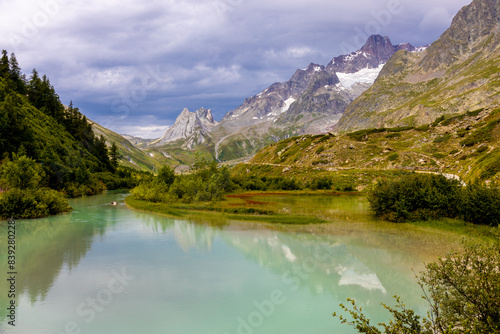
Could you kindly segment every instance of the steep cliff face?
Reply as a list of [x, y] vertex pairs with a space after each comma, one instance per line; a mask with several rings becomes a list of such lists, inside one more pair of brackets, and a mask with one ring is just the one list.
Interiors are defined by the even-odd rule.
[[163, 137], [151, 144], [157, 146], [172, 142], [179, 140], [184, 140], [183, 147], [186, 148], [192, 148], [196, 145], [207, 142], [211, 136], [211, 132], [213, 127], [218, 124], [214, 120], [210, 109], [201, 108], [194, 112], [190, 112], [186, 107], [177, 118], [173, 126], [167, 130]]
[[388, 127], [427, 124], [443, 114], [462, 113], [473, 110], [498, 105], [500, 86], [500, 0], [474, 0], [471, 4], [461, 9], [454, 19], [449, 29], [444, 32], [441, 37], [427, 49], [419, 52], [399, 51], [387, 62], [374, 85], [348, 106], [340, 120], [333, 129], [340, 132], [377, 127]]

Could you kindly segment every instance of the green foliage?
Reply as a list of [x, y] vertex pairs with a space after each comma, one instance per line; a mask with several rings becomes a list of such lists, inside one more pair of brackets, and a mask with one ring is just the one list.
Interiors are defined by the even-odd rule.
[[442, 159], [446, 157], [446, 154], [442, 153], [435, 153], [431, 154], [434, 155], [432, 156], [438, 159]]
[[393, 308], [385, 304], [381, 305], [392, 314], [393, 318], [388, 325], [384, 323], [377, 324], [385, 330], [383, 332], [378, 327], [371, 324], [370, 320], [363, 314], [362, 309], [358, 307], [353, 299], [347, 297], [347, 300], [352, 304], [352, 310], [340, 303], [342, 310], [350, 314], [352, 320], [349, 320], [341, 315], [333, 314], [334, 317], [338, 317], [342, 324], [346, 324], [352, 326], [361, 333], [374, 334], [379, 334], [383, 333], [389, 334], [397, 334], [401, 333], [410, 334], [417, 334], [424, 333], [420, 320], [421, 318], [412, 310], [407, 308], [401, 301], [399, 297], [395, 296], [397, 303], [396, 307]]
[[375, 133], [385, 132], [385, 129], [383, 128], [379, 128], [375, 129], [371, 129], [361, 130], [351, 133], [348, 133], [347, 136], [357, 141], [365, 141], [367, 140], [369, 135]]
[[479, 128], [474, 131], [465, 139], [460, 142], [460, 144], [469, 147], [479, 143], [489, 142], [493, 140], [493, 130], [500, 122], [500, 120], [496, 120], [490, 122], [484, 126]]
[[425, 125], [423, 125], [415, 128], [415, 130], [425, 132], [429, 130], [430, 126], [427, 124]]
[[207, 202], [208, 201], [218, 201], [222, 200], [224, 195], [232, 190], [234, 186], [227, 167], [219, 167], [215, 161], [207, 162], [204, 158], [198, 157], [193, 167], [194, 173], [183, 175], [175, 175], [173, 170], [169, 167], [165, 166], [160, 169], [158, 176], [152, 179], [143, 181], [136, 187], [132, 191], [135, 199], [167, 203], [176, 202], [191, 203], [197, 201]]
[[370, 192], [368, 197], [372, 209], [378, 217], [392, 221], [399, 222], [411, 220], [435, 218], [443, 216], [452, 217], [456, 215], [457, 211], [456, 204], [460, 185], [458, 181], [448, 180], [443, 176], [439, 175], [425, 174], [415, 174], [417, 173], [392, 181], [382, 181]]
[[445, 135], [438, 137], [432, 142], [436, 143], [442, 143], [447, 141], [453, 136], [450, 134], [445, 134]]
[[394, 154], [389, 155], [387, 159], [390, 161], [394, 161], [398, 159], [399, 158], [399, 154], [397, 153], [392, 153]]
[[352, 305], [352, 310], [341, 304], [341, 308], [350, 314], [352, 321], [334, 313], [333, 317], [339, 317], [341, 322], [352, 326], [361, 333], [408, 333], [441, 334], [476, 333], [498, 333], [500, 329], [500, 270], [500, 243], [491, 246], [467, 245], [464, 255], [457, 252], [426, 266], [426, 270], [418, 279], [430, 308], [427, 316], [423, 319], [416, 315], [414, 311], [405, 307], [398, 297], [396, 309], [383, 305], [392, 315], [392, 319], [389, 324], [381, 323], [377, 326], [373, 325], [363, 312], [352, 299], [348, 299]]
[[325, 149], [325, 146], [320, 146], [320, 147], [316, 149], [315, 153], [318, 154], [322, 153]]
[[434, 128], [435, 127], [441, 123], [441, 122], [445, 120], [445, 116], [443, 115], [435, 119], [433, 123], [431, 124]]
[[167, 166], [163, 166], [159, 171], [157, 178], [157, 182], [169, 186], [175, 181], [175, 172], [171, 167]]
[[311, 181], [308, 187], [313, 190], [326, 189], [324, 190], [331, 189], [333, 183], [331, 179], [327, 177], [321, 177], [317, 178], [314, 178], [312, 182]]
[[469, 184], [461, 190], [459, 205], [460, 211], [460, 216], [466, 221], [475, 224], [497, 226], [500, 224], [500, 188], [495, 186], [487, 187], [476, 182], [476, 183]]
[[479, 153], [482, 153], [488, 150], [488, 146], [486, 145], [480, 145], [482, 146], [478, 147], [476, 151]]
[[[116, 145], [112, 145], [109, 152], [104, 138], [95, 135], [89, 122], [71, 102], [67, 108], [63, 105], [47, 77], [39, 75], [34, 69], [28, 81], [22, 74], [14, 54], [9, 59], [5, 50], [0, 61], [0, 132], [0, 156], [15, 159], [19, 156], [23, 156], [36, 164], [36, 173], [43, 181], [41, 185], [64, 192], [71, 196], [78, 196], [98, 193], [107, 187], [109, 189], [131, 183], [132, 176], [120, 180], [118, 161], [119, 156]], [[15, 162], [6, 160], [3, 167], [5, 171], [0, 181], [4, 186], [25, 188], [31, 187], [38, 182], [36, 176], [22, 175], [14, 170], [13, 174], [19, 175], [19, 180], [13, 181], [9, 171], [16, 166], [28, 174], [33, 174], [32, 166], [25, 168], [23, 161]]]
[[260, 177], [253, 176], [247, 177], [239, 176], [233, 178], [234, 184], [239, 188], [243, 190], [263, 190], [261, 191], [270, 190], [297, 190], [304, 189], [304, 186], [300, 184], [294, 179], [280, 176], [276, 177], [270, 177], [266, 176]]
[[41, 166], [32, 159], [25, 156], [18, 156], [14, 153], [14, 160], [5, 160], [0, 169], [1, 173], [0, 184], [5, 191], [0, 194], [0, 218], [7, 218], [13, 217], [18, 218], [36, 218], [68, 211], [71, 209], [68, 204], [63, 194], [57, 191], [45, 188], [39, 188], [43, 181], [45, 175]]
[[390, 132], [387, 136], [391, 136], [388, 138], [398, 137], [397, 133], [407, 131], [414, 129], [414, 127], [412, 126], [403, 126], [405, 127], [385, 128], [376, 128], [360, 130], [352, 133], [348, 133], [347, 136], [357, 141], [364, 141], [368, 140], [368, 136], [375, 133]]
[[450, 180], [441, 175], [425, 174], [414, 173], [396, 180], [380, 182], [369, 194], [368, 198], [372, 209], [378, 217], [396, 222], [402, 222], [410, 220], [424, 220], [442, 217], [457, 218], [476, 224], [496, 226], [500, 223], [500, 189], [495, 186], [487, 187], [476, 182], [463, 187], [457, 180]]
[[112, 168], [117, 168], [119, 164], [119, 156], [118, 149], [114, 141], [112, 144], [112, 145], [109, 150], [109, 156], [111, 164], [114, 167]]
[[1, 165], [0, 172], [0, 185], [4, 188], [9, 189], [14, 188], [18, 188], [22, 190], [38, 187], [44, 175], [44, 172], [40, 165], [36, 163], [33, 159], [23, 156], [18, 157], [16, 154], [13, 154], [13, 161], [7, 160]]
[[51, 189], [22, 189], [14, 188], [0, 195], [0, 217], [5, 219], [13, 217], [16, 218], [38, 218], [56, 214], [62, 212], [66, 212], [71, 210], [66, 199], [63, 194]]

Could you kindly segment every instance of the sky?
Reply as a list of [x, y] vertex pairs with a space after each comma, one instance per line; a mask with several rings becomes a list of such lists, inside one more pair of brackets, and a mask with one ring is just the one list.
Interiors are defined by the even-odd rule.
[[35, 67], [40, 75], [46, 74], [64, 104], [74, 103], [87, 117], [116, 132], [148, 138], [158, 138], [172, 125], [183, 107], [193, 111], [201, 107], [211, 109], [215, 119], [220, 120], [225, 114], [241, 105], [245, 98], [255, 95], [274, 83], [288, 80], [298, 68], [306, 68], [310, 62], [325, 65], [334, 57], [358, 50], [372, 33], [389, 36], [393, 44], [408, 42], [418, 47], [432, 43], [448, 28], [454, 15], [472, 0], [176, 0], [0, 0], [0, 48], [15, 54], [22, 69], [28, 76]]

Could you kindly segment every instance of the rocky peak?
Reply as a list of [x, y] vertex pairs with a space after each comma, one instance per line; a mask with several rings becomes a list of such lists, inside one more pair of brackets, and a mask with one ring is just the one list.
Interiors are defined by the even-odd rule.
[[333, 58], [331, 62], [327, 65], [326, 70], [330, 72], [351, 73], [355, 73], [363, 69], [372, 69], [377, 68], [382, 64], [386, 63], [392, 56], [396, 52], [403, 49], [409, 51], [414, 51], [415, 47], [408, 43], [393, 45], [387, 36], [384, 37], [380, 35], [372, 35], [360, 49], [347, 55], [343, 55]]
[[197, 117], [203, 122], [207, 122], [210, 124], [216, 124], [218, 123], [214, 121], [213, 116], [211, 112], [211, 109], [206, 109], [202, 107], [203, 108], [198, 109], [196, 112]]
[[422, 53], [397, 53], [387, 62], [368, 94], [360, 96], [347, 107], [334, 131], [352, 131], [375, 127], [417, 126], [429, 123], [446, 114], [463, 114], [470, 111], [498, 107], [498, 65], [500, 61], [500, 0], [474, 0], [471, 4], [462, 8], [453, 19], [450, 27]]
[[[453, 19], [450, 27], [442, 34], [440, 38], [429, 47], [426, 56], [421, 63], [422, 68], [426, 70], [433, 70], [439, 67], [447, 66], [458, 60], [462, 56], [466, 55], [478, 47], [483, 48], [479, 45], [484, 38], [492, 36], [498, 41], [500, 34], [500, 0], [474, 0], [471, 4], [462, 8]], [[492, 45], [496, 47], [496, 43], [488, 43]]]
[[385, 62], [391, 57], [394, 52], [395, 47], [392, 44], [388, 36], [383, 37], [380, 35], [371, 35], [363, 46], [360, 50], [361, 52], [375, 57], [378, 61]]
[[163, 136], [156, 142], [153, 144], [160, 145], [180, 139], [191, 139], [189, 141], [190, 145], [194, 145], [205, 142], [208, 137], [210, 137], [210, 133], [213, 127], [218, 124], [214, 120], [210, 109], [201, 108], [194, 112], [191, 112], [185, 107], [177, 118], [173, 126], [167, 130]]

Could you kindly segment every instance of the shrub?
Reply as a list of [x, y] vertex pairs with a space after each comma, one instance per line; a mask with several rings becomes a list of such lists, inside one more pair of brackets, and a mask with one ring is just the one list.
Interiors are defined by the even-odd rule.
[[29, 189], [23, 190], [15, 188], [3, 193], [0, 197], [0, 217], [5, 218], [38, 218], [63, 212], [67, 212], [72, 210], [63, 194], [57, 191], [49, 189]]
[[390, 161], [394, 161], [398, 159], [399, 158], [399, 154], [397, 153], [392, 153], [394, 154], [389, 155], [387, 159]]
[[[426, 271], [422, 273], [418, 280], [429, 306], [427, 317], [423, 319], [412, 310], [405, 307], [398, 296], [396, 298], [398, 305], [394, 308], [381, 304], [392, 314], [393, 318], [388, 324], [383, 323], [374, 326], [352, 299], [348, 299], [352, 305], [352, 311], [342, 304], [341, 308], [349, 313], [353, 320], [349, 321], [342, 316], [338, 316], [341, 322], [355, 327], [360, 333], [382, 333], [381, 326], [386, 334], [399, 333], [448, 334], [471, 333], [498, 333], [500, 329], [500, 270], [500, 244], [497, 243], [491, 246], [467, 245], [464, 254], [456, 252], [436, 262], [426, 265]], [[333, 316], [338, 317], [335, 312]]]
[[319, 177], [321, 178], [316, 178], [309, 184], [309, 188], [313, 190], [323, 189], [328, 190], [326, 189], [331, 189], [332, 185], [332, 180], [326, 177]]
[[440, 137], [438, 137], [432, 142], [436, 143], [440, 143], [448, 141], [452, 136], [451, 134], [446, 134]]
[[486, 125], [478, 129], [477, 129], [473, 132], [465, 139], [461, 141], [461, 145], [467, 146], [469, 147], [479, 143], [488, 142], [493, 140], [493, 130], [500, 122], [500, 120], [496, 120], [490, 122]]
[[325, 148], [324, 146], [320, 146], [315, 152], [317, 154], [318, 154], [322, 153], [325, 149]]
[[414, 173], [393, 181], [383, 181], [376, 186], [369, 194], [368, 198], [372, 209], [377, 216], [390, 221], [399, 222], [410, 220], [436, 218], [442, 216], [455, 216], [457, 213], [456, 203], [460, 186], [459, 182], [455, 180], [449, 180], [440, 175], [426, 174], [418, 174]]
[[498, 226], [500, 222], [500, 189], [496, 187], [487, 187], [476, 182], [468, 185], [462, 189], [460, 199], [460, 215], [464, 220], [475, 224], [495, 226]]
[[424, 220], [442, 217], [461, 218], [466, 221], [475, 224], [498, 226], [500, 222], [500, 189], [495, 186], [487, 186], [477, 183], [470, 184], [462, 188], [458, 180], [449, 180], [440, 175], [414, 173], [396, 180], [380, 182], [369, 194], [368, 198], [372, 209], [377, 217], [391, 221], [400, 222], [420, 219]]

